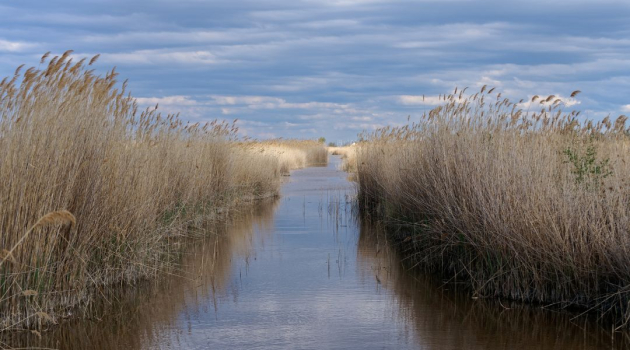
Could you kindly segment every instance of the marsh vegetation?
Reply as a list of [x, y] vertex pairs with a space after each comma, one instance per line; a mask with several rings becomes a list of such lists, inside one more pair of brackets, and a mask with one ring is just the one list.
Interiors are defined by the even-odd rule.
[[554, 96], [534, 97], [527, 101], [514, 102], [485, 87], [472, 95], [459, 90], [442, 98], [443, 105], [425, 113], [419, 121], [403, 127], [389, 127], [364, 135], [357, 152], [359, 199], [363, 212], [383, 218], [392, 225], [394, 234], [408, 261], [424, 270], [441, 274], [448, 280], [466, 284], [473, 298], [500, 298], [537, 303], [556, 308], [574, 307], [597, 312], [605, 319], [612, 319], [618, 327], [627, 326], [630, 319], [629, 297], [630, 285], [630, 174], [629, 131], [625, 116], [594, 122], [581, 118], [578, 112], [563, 112], [564, 101]]
[[357, 168], [356, 163], [356, 153], [357, 147], [355, 143], [351, 145], [343, 146], [331, 146], [327, 147], [328, 151], [331, 155], [339, 155], [342, 160], [341, 169], [349, 173], [356, 173]]
[[27, 328], [42, 329], [65, 316], [86, 314], [93, 299], [102, 297], [109, 288], [163, 275], [180, 259], [181, 238], [208, 231], [205, 223], [239, 205], [245, 205], [257, 198], [277, 195], [282, 177], [288, 170], [327, 160], [324, 146], [314, 141], [276, 141], [263, 143], [239, 141], [235, 123], [216, 121], [205, 124], [184, 122], [178, 115], [161, 115], [157, 106], [141, 110], [136, 101], [128, 92], [126, 82], [119, 84], [114, 68], [102, 77], [89, 68], [97, 59], [73, 61], [69, 51], [60, 56], [43, 55], [40, 66], [26, 69], [20, 66], [13, 77], [5, 78], [0, 84], [0, 220], [0, 329], [6, 330]]

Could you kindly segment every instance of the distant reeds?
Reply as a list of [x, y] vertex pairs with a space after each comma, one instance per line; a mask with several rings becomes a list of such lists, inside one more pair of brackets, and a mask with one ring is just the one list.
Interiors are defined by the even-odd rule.
[[240, 148], [258, 154], [265, 156], [270, 156], [279, 160], [279, 170], [282, 175], [288, 175], [290, 170], [302, 168], [307, 166], [326, 165], [328, 160], [328, 155], [325, 146], [320, 142], [313, 140], [275, 139], [262, 141], [246, 142], [240, 143]]
[[341, 170], [351, 173], [356, 173], [357, 169], [356, 158], [356, 152], [357, 148], [356, 144], [351, 144], [351, 145], [339, 147], [327, 147], [328, 152], [332, 155], [340, 155], [342, 160]]
[[[41, 68], [17, 69], [13, 77], [5, 78], [0, 84], [0, 255], [0, 329], [42, 326], [53, 321], [72, 308], [77, 315], [105, 288], [159, 275], [178, 257], [175, 241], [203, 218], [211, 217], [216, 210], [244, 200], [278, 194], [282, 158], [244, 150], [237, 141], [237, 127], [232, 123], [216, 121], [205, 124], [184, 122], [176, 115], [161, 115], [155, 106], [141, 111], [136, 101], [128, 92], [126, 83], [118, 84], [115, 69], [98, 76], [90, 67], [99, 57], [74, 61], [69, 51], [60, 56], [42, 56]], [[324, 147], [307, 142], [308, 146], [299, 146], [306, 152], [325, 152]], [[301, 144], [296, 141], [285, 145], [287, 149]]]
[[626, 116], [620, 116], [614, 122], [607, 118], [597, 123], [578, 118], [579, 112], [562, 112], [563, 100], [555, 96], [535, 97], [528, 101], [513, 102], [485, 88], [469, 96], [463, 90], [443, 97], [444, 104], [423, 115], [419, 122], [397, 128], [388, 127], [363, 136], [357, 152], [360, 205], [364, 213], [379, 216], [400, 228], [396, 230], [402, 248], [413, 263], [428, 271], [444, 274], [447, 278], [467, 283], [475, 297], [494, 297], [595, 310], [622, 326], [630, 320], [630, 194], [630, 130], [625, 126]]

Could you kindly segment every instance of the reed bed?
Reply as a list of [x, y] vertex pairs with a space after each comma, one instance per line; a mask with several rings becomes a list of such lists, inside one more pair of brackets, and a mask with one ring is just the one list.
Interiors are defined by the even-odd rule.
[[328, 152], [332, 155], [340, 155], [342, 160], [341, 170], [345, 171], [349, 173], [356, 173], [357, 169], [356, 158], [356, 153], [357, 147], [355, 142], [354, 144], [346, 146], [336, 147], [327, 147]]
[[310, 166], [326, 165], [328, 160], [328, 154], [325, 146], [321, 142], [313, 140], [279, 139], [248, 142], [241, 143], [240, 147], [248, 152], [278, 159], [278, 170], [282, 176], [288, 176], [291, 170], [298, 169]]
[[554, 96], [534, 97], [529, 101], [513, 102], [484, 87], [472, 96], [460, 91], [443, 97], [444, 104], [423, 115], [419, 122], [398, 128], [385, 128], [363, 136], [357, 152], [360, 208], [365, 214], [381, 217], [394, 226], [393, 232], [408, 261], [428, 271], [442, 274], [449, 280], [467, 284], [474, 298], [497, 297], [558, 307], [575, 307], [599, 313], [602, 319], [611, 319], [620, 327], [627, 326], [630, 318], [630, 234], [630, 176], [629, 129], [625, 127], [626, 116], [620, 116], [614, 122], [607, 118], [597, 123], [579, 118], [579, 112], [562, 112], [563, 101]]
[[136, 100], [127, 92], [126, 83], [117, 84], [115, 69], [102, 76], [96, 75], [90, 67], [99, 57], [73, 62], [69, 51], [60, 56], [43, 55], [40, 66], [27, 69], [18, 68], [13, 77], [5, 78], [0, 84], [0, 223], [0, 329], [44, 328], [65, 316], [86, 314], [92, 298], [105, 297], [108, 288], [164, 274], [180, 255], [178, 240], [220, 212], [251, 199], [278, 194], [280, 181], [281, 158], [272, 154], [258, 154], [242, 148], [237, 141], [238, 128], [232, 123], [215, 121], [205, 124], [183, 122], [178, 115], [161, 115], [157, 106], [140, 111]]

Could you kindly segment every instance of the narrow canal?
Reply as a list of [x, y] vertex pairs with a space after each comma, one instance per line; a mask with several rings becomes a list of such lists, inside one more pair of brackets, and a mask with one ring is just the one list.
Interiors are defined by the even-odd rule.
[[626, 343], [620, 334], [614, 339], [592, 321], [537, 307], [495, 301], [471, 300], [469, 294], [403, 268], [379, 227], [359, 220], [353, 208], [354, 186], [346, 178], [347, 174], [337, 170], [340, 160], [332, 156], [329, 166], [296, 170], [283, 186], [281, 199], [261, 203], [251, 210], [245, 210], [223, 228], [225, 232], [194, 244], [184, 257], [182, 267], [157, 286], [137, 286], [107, 301], [103, 318], [68, 322], [38, 337], [34, 334], [20, 334], [3, 341], [26, 347], [73, 349], [600, 349], [623, 348]]

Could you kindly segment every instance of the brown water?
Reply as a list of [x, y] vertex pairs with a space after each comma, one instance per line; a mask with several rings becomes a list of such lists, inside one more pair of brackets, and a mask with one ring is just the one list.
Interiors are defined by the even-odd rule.
[[615, 338], [591, 320], [543, 308], [495, 301], [471, 300], [468, 293], [403, 268], [379, 226], [357, 220], [351, 203], [355, 188], [338, 169], [339, 159], [333, 156], [329, 166], [295, 171], [282, 189], [280, 200], [263, 202], [240, 214], [223, 228], [223, 232], [191, 245], [176, 276], [165, 276], [159, 284], [142, 284], [117, 293], [104, 304], [99, 319], [66, 322], [39, 338], [29, 333], [5, 335], [4, 346], [74, 349], [621, 349], [628, 344], [624, 335], [616, 332]]

